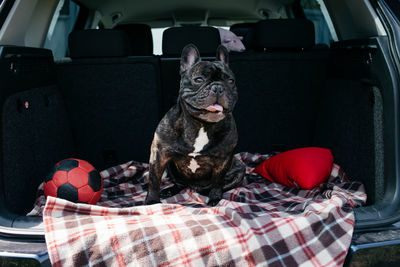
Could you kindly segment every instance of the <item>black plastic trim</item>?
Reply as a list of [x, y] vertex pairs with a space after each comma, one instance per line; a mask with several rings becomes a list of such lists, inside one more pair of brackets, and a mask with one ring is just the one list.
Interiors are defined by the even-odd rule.
[[392, 120], [394, 121], [394, 134], [393, 138], [394, 142], [393, 155], [394, 161], [394, 172], [389, 175], [385, 174], [387, 177], [387, 185], [384, 199], [374, 205], [367, 207], [359, 208], [355, 210], [356, 226], [355, 224], [356, 229], [363, 229], [373, 227], [378, 227], [388, 225], [400, 221], [400, 148], [400, 119], [399, 102], [400, 98], [399, 93], [399, 76], [400, 62], [399, 55], [400, 36], [398, 32], [400, 27], [396, 23], [395, 19], [386, 5], [382, 0], [377, 0], [375, 7], [378, 15], [382, 21], [388, 36], [388, 49], [382, 51], [387, 62], [391, 77], [392, 77], [393, 95], [393, 99], [392, 101], [394, 112]]
[[51, 266], [48, 253], [47, 251], [47, 247], [44, 241], [37, 241], [26, 239], [2, 238], [0, 240], [0, 266], [8, 266], [12, 264], [12, 266], [22, 265], [23, 266], [38, 266], [36, 265], [45, 266]]
[[[348, 267], [346, 266], [351, 266], [352, 261], [353, 259], [353, 255], [359, 250], [363, 249], [376, 248], [385, 247], [389, 246], [400, 245], [400, 240], [396, 239], [396, 240], [385, 241], [381, 242], [368, 243], [366, 244], [356, 245], [352, 244], [349, 249], [344, 263], [343, 266]], [[386, 265], [381, 265], [384, 266]]]

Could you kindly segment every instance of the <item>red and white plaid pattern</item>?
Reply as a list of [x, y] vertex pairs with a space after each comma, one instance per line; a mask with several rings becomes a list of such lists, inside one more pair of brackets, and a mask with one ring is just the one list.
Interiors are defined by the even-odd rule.
[[[46, 241], [51, 262], [55, 266], [128, 266], [258, 266], [335, 266], [342, 265], [351, 241], [354, 223], [353, 208], [365, 203], [366, 195], [362, 184], [349, 181], [338, 166], [334, 165], [328, 182], [318, 188], [307, 190], [286, 187], [269, 181], [251, 173], [252, 168], [268, 157], [243, 153], [237, 155], [248, 167], [243, 186], [224, 193], [223, 198], [215, 208], [207, 206], [207, 197], [185, 189], [175, 196], [164, 200], [162, 204], [142, 206], [147, 192], [142, 188], [143, 178], [147, 173], [148, 165], [136, 162], [131, 162], [103, 171], [104, 187], [102, 197], [98, 205], [75, 204], [61, 199], [49, 197], [43, 210], [44, 197], [39, 197], [30, 215], [39, 215], [43, 212]], [[171, 186], [167, 179], [164, 179], [163, 187]]]

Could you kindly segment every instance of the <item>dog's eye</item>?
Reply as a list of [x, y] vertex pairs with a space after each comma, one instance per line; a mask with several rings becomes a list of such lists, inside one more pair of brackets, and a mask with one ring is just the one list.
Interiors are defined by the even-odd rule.
[[228, 84], [233, 85], [235, 83], [234, 79], [228, 79]]
[[203, 82], [204, 80], [202, 78], [198, 77], [199, 78], [195, 78], [194, 81], [194, 82], [198, 84]]

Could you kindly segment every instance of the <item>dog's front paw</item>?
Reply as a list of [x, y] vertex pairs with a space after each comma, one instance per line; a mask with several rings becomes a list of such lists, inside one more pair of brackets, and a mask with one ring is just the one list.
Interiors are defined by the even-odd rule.
[[160, 198], [158, 197], [156, 197], [148, 195], [147, 196], [144, 203], [146, 205], [151, 205], [159, 203], [161, 203]]
[[221, 199], [210, 199], [207, 204], [210, 206], [214, 206], [213, 207], [217, 205]]
[[164, 199], [164, 198], [168, 198], [173, 196], [179, 193], [183, 188], [179, 186], [175, 185], [172, 185], [174, 186], [162, 190], [160, 193], [160, 197]]
[[212, 188], [209, 194], [209, 199], [208, 204], [209, 206], [213, 206], [217, 205], [222, 198], [222, 188]]

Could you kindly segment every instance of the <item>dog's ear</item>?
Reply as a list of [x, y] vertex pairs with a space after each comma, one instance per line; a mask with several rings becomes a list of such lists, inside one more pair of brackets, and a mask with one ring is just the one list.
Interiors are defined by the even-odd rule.
[[180, 65], [180, 72], [181, 74], [192, 67], [195, 64], [200, 61], [200, 55], [198, 50], [196, 46], [192, 44], [188, 44], [190, 45], [187, 45], [183, 48], [182, 53]]
[[216, 58], [221, 61], [228, 66], [229, 64], [229, 53], [225, 46], [221, 45], [219, 45], [217, 49], [217, 53]]

